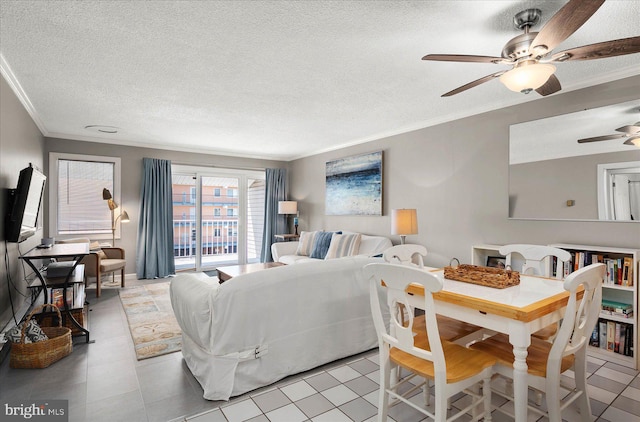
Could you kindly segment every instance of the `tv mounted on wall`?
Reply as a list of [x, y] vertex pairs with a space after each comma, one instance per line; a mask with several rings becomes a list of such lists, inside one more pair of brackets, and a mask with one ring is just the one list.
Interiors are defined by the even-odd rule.
[[8, 211], [5, 220], [5, 238], [7, 242], [21, 242], [32, 236], [36, 233], [38, 226], [38, 219], [45, 187], [46, 180], [46, 176], [35, 168], [30, 163], [28, 167], [20, 171], [17, 187], [9, 190]]

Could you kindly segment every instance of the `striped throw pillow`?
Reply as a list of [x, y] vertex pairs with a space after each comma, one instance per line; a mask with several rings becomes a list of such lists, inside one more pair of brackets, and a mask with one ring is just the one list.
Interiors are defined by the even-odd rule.
[[318, 231], [306, 232], [308, 231], [301, 231], [298, 246], [296, 251], [296, 255], [303, 256], [309, 256], [311, 253], [315, 238]]
[[358, 254], [361, 240], [361, 234], [349, 234], [347, 235], [333, 234], [330, 245], [325, 259], [330, 259], [356, 255]]

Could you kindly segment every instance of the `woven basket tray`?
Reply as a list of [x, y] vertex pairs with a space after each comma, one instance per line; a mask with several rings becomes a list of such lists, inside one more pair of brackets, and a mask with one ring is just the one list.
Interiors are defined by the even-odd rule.
[[457, 266], [448, 266], [444, 267], [444, 277], [448, 279], [471, 283], [496, 288], [504, 288], [519, 285], [520, 281], [519, 272], [497, 268], [489, 267], [484, 267], [465, 264], [461, 264]]
[[57, 361], [68, 355], [72, 352], [72, 347], [71, 329], [61, 326], [62, 319], [58, 308], [54, 305], [48, 304], [37, 307], [31, 312], [26, 321], [30, 320], [34, 314], [47, 306], [53, 307], [58, 315], [59, 327], [41, 327], [49, 339], [33, 343], [24, 343], [26, 325], [25, 323], [21, 333], [21, 339], [20, 343], [12, 343], [10, 353], [10, 364], [11, 368], [45, 368]]

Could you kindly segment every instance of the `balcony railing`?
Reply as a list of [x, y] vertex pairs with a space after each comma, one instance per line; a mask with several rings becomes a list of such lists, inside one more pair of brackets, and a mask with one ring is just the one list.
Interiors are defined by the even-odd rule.
[[[237, 231], [238, 223], [237, 219], [221, 219], [219, 220], [203, 220], [200, 228], [202, 245], [201, 251], [202, 257], [202, 267], [212, 266], [216, 263], [237, 261], [237, 247], [238, 240]], [[196, 250], [197, 246], [196, 239], [196, 232], [197, 226], [195, 220], [173, 220], [174, 240], [173, 246], [176, 269], [193, 268], [195, 264]]]

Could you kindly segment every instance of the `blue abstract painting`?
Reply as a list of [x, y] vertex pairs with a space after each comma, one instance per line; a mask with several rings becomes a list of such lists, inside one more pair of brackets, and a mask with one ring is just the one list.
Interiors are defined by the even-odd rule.
[[325, 215], [382, 215], [382, 151], [334, 160], [326, 163], [326, 188]]

